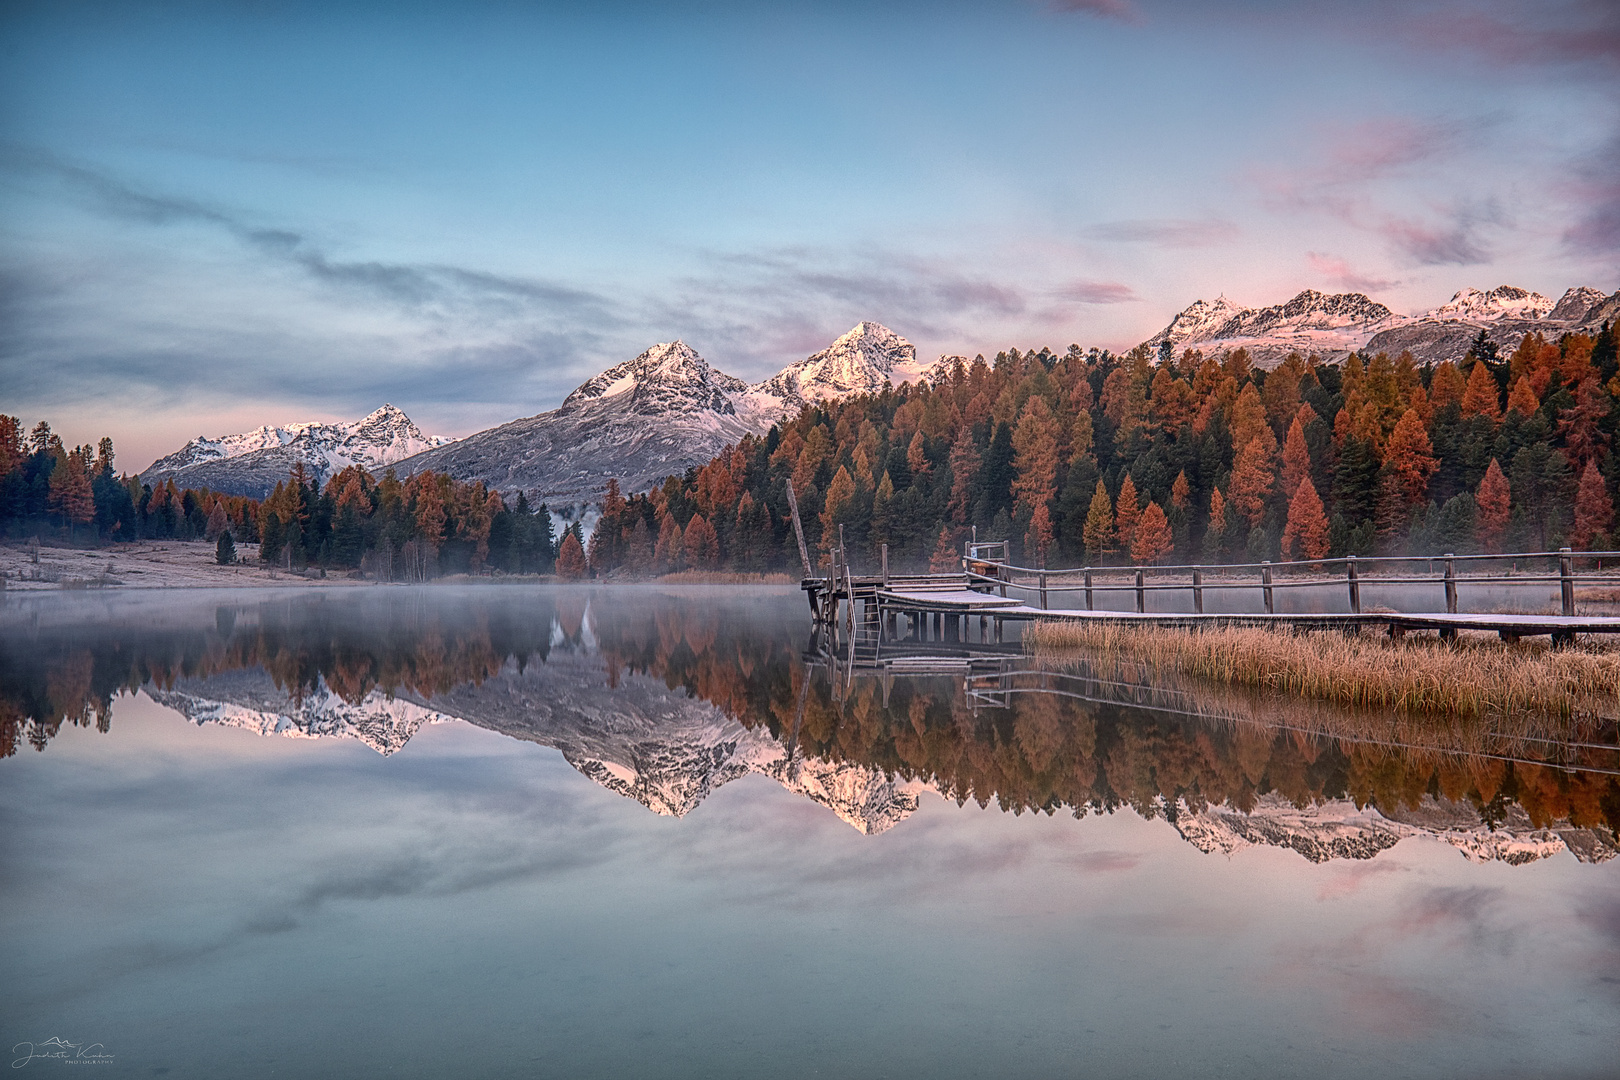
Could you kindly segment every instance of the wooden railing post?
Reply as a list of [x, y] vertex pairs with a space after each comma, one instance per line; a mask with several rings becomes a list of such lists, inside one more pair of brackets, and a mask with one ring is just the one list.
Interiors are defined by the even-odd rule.
[[1266, 560], [1262, 564], [1261, 577], [1265, 611], [1268, 615], [1274, 613], [1274, 605], [1272, 583], [1272, 573], [1270, 561]]
[[1048, 608], [1047, 577], [1046, 571], [1044, 569], [1039, 572], [1039, 584], [1040, 606], [1043, 610]]
[[1349, 605], [1351, 613], [1359, 615], [1361, 611], [1357, 561], [1357, 557], [1352, 554], [1346, 558]]
[[1138, 566], [1135, 573], [1136, 611], [1140, 614], [1145, 612], [1145, 601], [1144, 578], [1143, 570]]
[[1092, 569], [1089, 566], [1084, 568], [1084, 587], [1086, 608], [1088, 611], [1094, 610]]
[[888, 587], [889, 580], [888, 545], [885, 543], [880, 547], [881, 555], [881, 574], [883, 586]]
[[1446, 553], [1444, 564], [1444, 575], [1446, 604], [1448, 614], [1456, 614], [1458, 609], [1458, 596], [1453, 553]]
[[1198, 614], [1203, 614], [1203, 592], [1201, 567], [1195, 566], [1192, 570], [1192, 581], [1194, 612]]
[[1567, 617], [1575, 616], [1571, 547], [1560, 548], [1559, 563], [1560, 587], [1562, 614]]

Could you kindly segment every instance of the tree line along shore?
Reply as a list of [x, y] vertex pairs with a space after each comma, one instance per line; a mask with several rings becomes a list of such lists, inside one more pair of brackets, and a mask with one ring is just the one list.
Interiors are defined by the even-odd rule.
[[954, 568], [964, 539], [1007, 540], [1019, 562], [1053, 566], [1245, 561], [1385, 554], [1600, 548], [1614, 544], [1615, 435], [1620, 432], [1620, 368], [1612, 326], [1594, 334], [1528, 335], [1506, 356], [1481, 332], [1462, 361], [1419, 366], [1410, 354], [1353, 354], [1339, 364], [1293, 353], [1270, 372], [1255, 368], [1242, 348], [1218, 358], [1174, 350], [1005, 352], [956, 363], [944, 378], [816, 404], [645, 492], [624, 493], [610, 481], [588, 544], [578, 521], [558, 533], [548, 509], [434, 472], [402, 479], [351, 465], [322, 484], [299, 467], [264, 500], [151, 484], [114, 472], [111, 440], [70, 449], [42, 421], [26, 434], [15, 417], [0, 417], [0, 531], [12, 537], [47, 535], [70, 544], [165, 538], [199, 539], [260, 544], [260, 560], [273, 565], [351, 567], [396, 580], [480, 572], [555, 573], [565, 578], [794, 570], [799, 562], [786, 489], [792, 484], [809, 546], [824, 556], [841, 539], [854, 558], [875, 563], [883, 546], [895, 568]]

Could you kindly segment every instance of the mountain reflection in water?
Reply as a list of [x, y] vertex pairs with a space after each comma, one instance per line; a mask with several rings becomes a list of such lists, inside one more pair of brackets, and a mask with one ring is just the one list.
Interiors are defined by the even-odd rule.
[[1476, 861], [1530, 862], [1566, 849], [1586, 863], [1612, 858], [1620, 815], [1620, 766], [1611, 726], [1575, 725], [1562, 743], [1404, 726], [1387, 717], [1348, 714], [1209, 689], [1154, 684], [1119, 670], [1040, 671], [1011, 656], [951, 661], [949, 673], [927, 674], [928, 663], [858, 671], [805, 654], [810, 625], [796, 591], [611, 588], [363, 590], [309, 594], [232, 594], [224, 603], [199, 597], [9, 600], [0, 621], [0, 754], [46, 748], [63, 723], [108, 729], [114, 697], [139, 690], [200, 724], [238, 725], [269, 735], [357, 738], [385, 755], [400, 749], [423, 724], [453, 719], [558, 749], [575, 770], [663, 815], [684, 816], [718, 786], [750, 773], [764, 774], [870, 834], [893, 828], [915, 810], [924, 791], [1008, 810], [1084, 815], [1128, 806], [1146, 818], [1162, 817], [1207, 853], [1264, 844], [1290, 848], [1312, 861], [1373, 857], [1408, 835], [1436, 835]]

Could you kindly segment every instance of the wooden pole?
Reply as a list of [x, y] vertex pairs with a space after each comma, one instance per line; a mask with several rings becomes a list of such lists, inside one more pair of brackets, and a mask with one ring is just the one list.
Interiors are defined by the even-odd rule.
[[1268, 559], [1263, 562], [1261, 574], [1265, 610], [1267, 614], [1274, 614], [1274, 608], [1271, 566]]
[[1351, 614], [1359, 615], [1361, 611], [1357, 561], [1357, 557], [1353, 554], [1348, 556], [1346, 561], [1349, 604]]
[[887, 587], [889, 583], [888, 545], [885, 543], [881, 545], [881, 575], [884, 586]]
[[791, 479], [786, 481], [786, 494], [798, 547], [806, 577], [813, 577], [813, 572], [809, 556], [796, 499]]
[[1090, 567], [1084, 568], [1084, 584], [1086, 608], [1088, 611], [1094, 610], [1093, 593], [1093, 586], [1092, 571]]
[[1043, 610], [1048, 608], [1047, 577], [1046, 571], [1042, 570], [1039, 574], [1039, 584], [1040, 606]]
[[1575, 613], [1571, 547], [1560, 548], [1559, 561], [1560, 587], [1562, 614], [1567, 617], [1573, 617]]
[[1446, 553], [1444, 564], [1444, 577], [1447, 612], [1451, 614], [1457, 613], [1458, 607], [1458, 596], [1454, 564], [1454, 553]]
[[1142, 569], [1137, 567], [1135, 573], [1136, 611], [1140, 614], [1145, 612], [1145, 601], [1144, 574]]
[[1203, 588], [1201, 567], [1195, 566], [1192, 571], [1192, 578], [1194, 613], [1203, 614]]

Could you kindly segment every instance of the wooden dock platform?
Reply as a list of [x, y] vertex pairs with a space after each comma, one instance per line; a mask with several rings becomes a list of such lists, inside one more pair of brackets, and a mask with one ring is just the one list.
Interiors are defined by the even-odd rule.
[[[1409, 632], [1436, 631], [1444, 638], [1455, 638], [1460, 630], [1493, 632], [1506, 641], [1545, 635], [1564, 645], [1580, 634], [1620, 634], [1620, 616], [1577, 614], [1574, 602], [1576, 584], [1620, 585], [1620, 573], [1575, 573], [1574, 560], [1620, 560], [1620, 553], [1535, 552], [1487, 556], [1319, 560], [1314, 562], [1208, 567], [1121, 567], [1062, 570], [1016, 567], [1005, 561], [1006, 545], [967, 545], [960, 573], [889, 574], [885, 551], [881, 574], [854, 575], [841, 548], [835, 549], [827, 574], [801, 580], [816, 621], [836, 633], [841, 623], [849, 635], [898, 641], [969, 642], [977, 629], [978, 642], [1002, 642], [1005, 623], [1042, 619], [1105, 622], [1113, 625], [1189, 629], [1232, 627], [1265, 627], [1357, 633], [1370, 628], [1397, 637]], [[1459, 611], [1459, 588], [1501, 585], [1558, 585], [1562, 611], [1556, 614]], [[1445, 611], [1362, 610], [1360, 598], [1363, 587], [1426, 586], [1445, 596]], [[1274, 603], [1276, 589], [1345, 587], [1347, 612], [1278, 612]], [[1205, 590], [1229, 591], [1259, 590], [1263, 612], [1204, 612]], [[1148, 592], [1171, 590], [1191, 596], [1192, 612], [1145, 611]], [[1101, 610], [1094, 605], [1097, 592], [1134, 592], [1136, 611]], [[1049, 606], [1053, 594], [1084, 594], [1085, 609]], [[1517, 567], [1543, 560], [1557, 566], [1554, 572], [1522, 572]], [[1457, 566], [1472, 561], [1487, 563], [1482, 573], [1458, 574]], [[1428, 574], [1400, 570], [1399, 564], [1429, 564]], [[1387, 564], [1398, 564], [1395, 572], [1369, 573]], [[1000, 548], [1001, 559], [986, 556], [985, 548]]]

